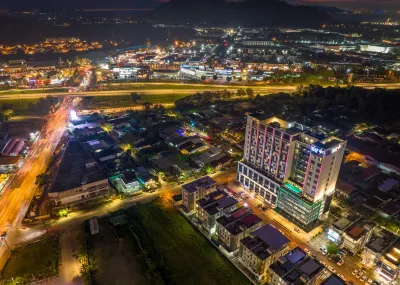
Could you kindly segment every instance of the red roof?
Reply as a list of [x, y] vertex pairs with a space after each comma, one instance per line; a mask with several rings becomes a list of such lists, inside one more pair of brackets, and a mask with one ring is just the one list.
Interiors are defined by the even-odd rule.
[[361, 178], [363, 179], [367, 179], [371, 177], [380, 173], [382, 171], [376, 166], [370, 166], [364, 169], [363, 170], [361, 174]]
[[247, 216], [242, 219], [242, 223], [249, 226], [253, 225], [261, 221], [261, 218], [254, 214], [251, 214]]
[[249, 210], [244, 207], [241, 208], [235, 211], [231, 214], [232, 217], [236, 219], [242, 216], [246, 213], [249, 212], [247, 211]]
[[338, 179], [336, 186], [337, 189], [342, 192], [348, 195], [350, 195], [353, 191], [357, 190], [357, 188], [351, 184], [344, 181], [340, 179]]

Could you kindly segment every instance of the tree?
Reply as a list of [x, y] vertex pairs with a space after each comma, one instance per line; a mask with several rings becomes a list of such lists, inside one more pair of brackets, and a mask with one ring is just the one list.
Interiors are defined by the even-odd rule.
[[232, 77], [227, 77], [226, 80], [229, 84], [230, 81], [231, 83]]
[[132, 94], [131, 92], [131, 98], [133, 103], [137, 103], [137, 101], [141, 99], [141, 97], [137, 92], [133, 92]]
[[201, 78], [202, 81], [205, 81], [206, 80], [206, 76], [204, 75], [202, 75]]
[[218, 79], [218, 76], [217, 75], [213, 75], [213, 80], [217, 81], [216, 80]]
[[46, 174], [39, 174], [41, 175], [37, 175], [36, 178], [35, 184], [41, 186], [47, 184], [48, 180], [48, 175]]
[[247, 88], [246, 91], [247, 96], [251, 98], [255, 97], [254, 96], [254, 92], [252, 88]]
[[335, 244], [331, 243], [327, 246], [327, 250], [329, 254], [337, 254], [339, 250], [338, 246]]
[[146, 111], [148, 112], [149, 111], [151, 107], [151, 103], [147, 102], [144, 102], [143, 105]]
[[104, 131], [109, 133], [110, 132], [113, 130], [113, 126], [112, 125], [108, 123], [105, 123], [99, 126], [104, 130]]
[[236, 91], [238, 92], [236, 93], [238, 97], [246, 96], [245, 95], [246, 93], [244, 89], [240, 88]]
[[237, 80], [238, 82], [242, 82], [243, 80], [240, 76]]
[[8, 121], [13, 115], [14, 117], [14, 110], [10, 109], [9, 109], [2, 111], [0, 114], [0, 121], [3, 122]]

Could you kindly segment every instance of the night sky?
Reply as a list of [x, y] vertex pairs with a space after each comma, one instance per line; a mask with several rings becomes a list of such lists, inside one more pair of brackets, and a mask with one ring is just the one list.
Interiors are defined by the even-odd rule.
[[[160, 2], [164, 2], [169, 0], [112, 0], [114, 1], [106, 0], [69, 0], [65, 1], [45, 0], [39, 0], [35, 1], [29, 0], [0, 0], [0, 9], [40, 9], [48, 7], [63, 9], [101, 8], [135, 8], [139, 9], [156, 7]], [[378, 9], [376, 8], [389, 9], [400, 9], [400, 0], [287, 0], [288, 3], [295, 4], [305, 4], [310, 5], [315, 4], [329, 6], [335, 6], [341, 8], [361, 8], [361, 7]]]

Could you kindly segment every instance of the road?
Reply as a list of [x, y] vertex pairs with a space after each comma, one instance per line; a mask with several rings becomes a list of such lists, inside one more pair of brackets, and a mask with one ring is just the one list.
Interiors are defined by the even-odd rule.
[[[51, 114], [47, 117], [48, 123], [44, 126], [39, 138], [33, 145], [31, 154], [26, 159], [23, 165], [15, 176], [13, 185], [17, 185], [20, 187], [8, 187], [3, 193], [0, 198], [0, 232], [6, 231], [6, 225], [11, 222], [11, 228], [17, 228], [19, 223], [23, 218], [35, 193], [36, 187], [35, 183], [37, 175], [44, 173], [47, 167], [49, 160], [66, 129], [67, 124], [69, 120], [69, 116], [71, 105], [69, 98], [65, 98], [61, 106], [55, 113]], [[7, 245], [0, 247], [0, 269], [4, 263], [4, 258], [8, 253]], [[9, 230], [6, 240], [11, 247], [14, 242], [13, 231]]]
[[[25, 89], [16, 89], [11, 91], [16, 92], [22, 92], [18, 94], [6, 94], [10, 91], [0, 91], [0, 100], [19, 99], [33, 99], [43, 97], [50, 95], [57, 96], [96, 96], [129, 95], [135, 91], [141, 94], [158, 94], [162, 95], [175, 94], [192, 94], [201, 91], [207, 90], [207, 88], [213, 89], [218, 88], [222, 89], [235, 90], [239, 88], [252, 88], [255, 94], [259, 93], [264, 95], [266, 94], [282, 92], [291, 92], [296, 90], [297, 86], [287, 85], [277, 85], [273, 86], [269, 85], [256, 85], [252, 86], [238, 85], [226, 85], [220, 84], [216, 85], [204, 84], [167, 83], [152, 83], [130, 83], [124, 85], [131, 86], [137, 86], [139, 89], [103, 91], [94, 91], [70, 93], [68, 92], [40, 93], [21, 93], [24, 92], [29, 92]], [[370, 89], [377, 87], [389, 89], [400, 89], [400, 83], [377, 84], [363, 83], [358, 84], [353, 85], [365, 88]], [[169, 84], [170, 87], [163, 89], [151, 88], [150, 86], [158, 86], [156, 85], [168, 86]], [[142, 88], [149, 85], [148, 89]], [[197, 87], [204, 87], [204, 89], [200, 89]]]

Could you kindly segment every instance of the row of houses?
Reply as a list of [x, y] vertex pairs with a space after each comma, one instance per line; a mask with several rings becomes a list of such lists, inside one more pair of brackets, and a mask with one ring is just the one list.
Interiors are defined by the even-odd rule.
[[265, 282], [278, 285], [301, 284], [316, 284], [317, 280], [325, 284], [346, 284], [338, 276], [332, 275], [328, 278], [329, 273], [318, 260], [309, 256], [299, 247], [291, 248], [290, 240], [274, 226], [268, 224], [264, 225], [261, 218], [253, 213], [250, 209], [240, 204], [235, 198], [231, 197], [225, 192], [217, 189], [216, 181], [206, 176], [182, 186], [182, 210], [189, 217], [194, 217], [202, 231], [208, 235], [225, 255], [232, 259], [237, 259], [239, 266], [251, 275], [254, 282], [261, 284]]

